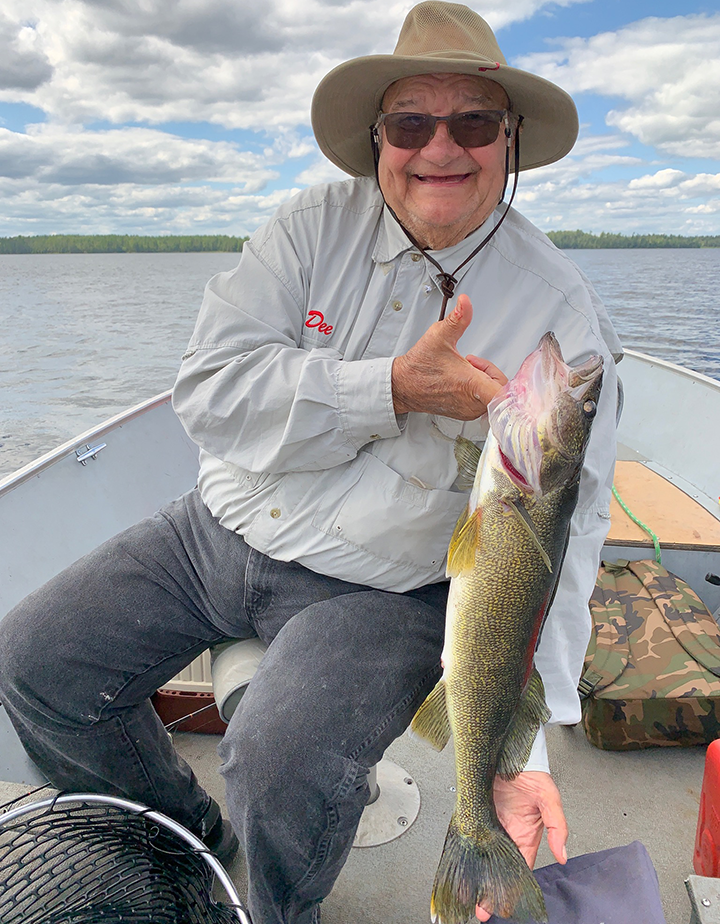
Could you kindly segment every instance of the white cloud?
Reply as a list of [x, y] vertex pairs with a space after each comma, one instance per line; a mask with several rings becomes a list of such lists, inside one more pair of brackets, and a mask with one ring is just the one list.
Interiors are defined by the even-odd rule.
[[[249, 0], [128, 0], [63, 0], [6, 0], [6, 36], [0, 29], [0, 61], [4, 48], [11, 49], [25, 22], [33, 21], [32, 36], [25, 69], [14, 67], [24, 78], [0, 87], [0, 99], [19, 100], [42, 108], [54, 121], [81, 122], [97, 119], [154, 123], [205, 120], [231, 128], [276, 128], [309, 124], [309, 106], [313, 91], [323, 76], [335, 65], [358, 55], [391, 52], [401, 24], [412, 3], [407, 0], [351, 0], [342, 3], [331, 0], [267, 0], [261, 6]], [[526, 18], [548, 4], [548, 0], [495, 0], [481, 11], [495, 28]], [[560, 0], [554, 7], [584, 0]]]
[[51, 78], [53, 71], [48, 59], [40, 47], [39, 38], [35, 29], [20, 22], [14, 22], [0, 14], [0, 48], [3, 52], [0, 56], [0, 90], [22, 91], [30, 92]]
[[620, 99], [628, 105], [609, 111], [607, 123], [672, 156], [720, 158], [720, 118], [717, 111], [720, 94], [720, 13], [680, 16], [664, 19], [651, 17], [629, 25], [615, 32], [606, 32], [587, 38], [560, 39], [557, 50], [524, 56], [513, 63], [520, 67], [533, 71], [561, 85], [572, 94], [590, 92]]
[[[666, 169], [628, 181], [602, 182], [596, 173], [589, 181], [583, 177], [581, 164], [574, 173], [571, 158], [562, 162], [522, 175], [515, 203], [522, 213], [544, 230], [567, 230], [576, 228], [595, 233], [611, 230], [626, 233], [656, 231], [667, 233], [694, 235], [717, 234], [717, 215], [720, 211], [720, 174], [687, 174], [677, 170]], [[562, 170], [562, 164], [570, 169]]]
[[299, 174], [296, 178], [296, 182], [301, 186], [310, 186], [322, 183], [332, 182], [338, 180], [347, 179], [347, 175], [324, 157], [319, 156], [317, 160]]
[[0, 235], [43, 233], [64, 230], [104, 233], [118, 231], [155, 233], [219, 231], [240, 235], [254, 230], [293, 190], [284, 189], [262, 194], [264, 186], [279, 175], [272, 165], [280, 160], [277, 153], [250, 154], [229, 143], [179, 137], [153, 129], [129, 127], [96, 132], [51, 125], [36, 125], [23, 134], [0, 128], [0, 196], [3, 202]]
[[197, 139], [188, 139], [151, 129], [130, 127], [105, 131], [87, 131], [43, 124], [29, 127], [27, 135], [0, 128], [0, 177], [32, 177], [41, 182], [73, 186], [80, 184], [112, 185], [126, 183], [156, 185], [194, 181], [240, 183], [248, 191], [257, 191], [278, 174], [268, 166], [265, 158], [239, 150], [234, 144]]
[[685, 177], [685, 174], [679, 170], [667, 168], [657, 172], [653, 175], [647, 175], [629, 181], [628, 188], [632, 190], [645, 190], [656, 191], [662, 189], [667, 189], [679, 185]]
[[3, 200], [3, 211], [0, 220], [0, 236], [39, 234], [67, 231], [91, 233], [223, 233], [238, 235], [250, 234], [271, 215], [280, 203], [296, 192], [295, 188], [276, 190], [266, 195], [249, 193], [239, 188], [221, 189], [206, 185], [192, 186], [170, 185], [151, 187], [126, 184], [120, 186], [40, 184], [34, 181], [6, 179], [0, 178], [0, 195]]

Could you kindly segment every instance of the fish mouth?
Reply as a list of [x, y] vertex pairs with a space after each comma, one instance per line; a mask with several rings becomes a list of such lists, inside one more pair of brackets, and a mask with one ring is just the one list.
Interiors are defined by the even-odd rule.
[[549, 443], [557, 454], [570, 462], [577, 451], [568, 447], [558, 419], [562, 416], [558, 408], [570, 404], [581, 405], [587, 400], [597, 400], [603, 367], [603, 358], [595, 354], [576, 366], [570, 366], [565, 361], [557, 339], [552, 331], [548, 331], [541, 339], [537, 348], [523, 362], [518, 372], [495, 396], [488, 406], [489, 425], [500, 449], [500, 458], [504, 472], [513, 484], [524, 493], [542, 495], [541, 470], [544, 455]]

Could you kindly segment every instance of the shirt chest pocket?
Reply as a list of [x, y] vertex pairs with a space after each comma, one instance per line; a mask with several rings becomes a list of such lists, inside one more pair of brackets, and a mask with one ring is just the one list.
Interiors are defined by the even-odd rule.
[[467, 501], [467, 496], [458, 492], [423, 488], [408, 482], [378, 458], [361, 451], [345, 474], [352, 477], [334, 485], [313, 518], [313, 526], [342, 542], [346, 542], [382, 560], [414, 565], [420, 568], [441, 568], [455, 524]]

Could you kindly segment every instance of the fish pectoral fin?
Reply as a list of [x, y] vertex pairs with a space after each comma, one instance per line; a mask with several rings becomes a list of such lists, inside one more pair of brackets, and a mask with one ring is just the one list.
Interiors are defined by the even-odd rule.
[[522, 503], [511, 498], [505, 498], [504, 502], [510, 508], [530, 537], [536, 546], [550, 574], [553, 574], [552, 564], [548, 554], [542, 545], [541, 541], [534, 524], [526, 508]]
[[430, 743], [436, 750], [441, 751], [450, 739], [451, 729], [447, 710], [444, 680], [441, 678], [415, 714], [410, 726], [410, 734], [421, 738]]
[[530, 678], [509, 727], [498, 759], [497, 772], [500, 777], [507, 780], [513, 779], [525, 768], [539, 727], [550, 719], [551, 714], [546, 704], [543, 682], [536, 668], [533, 668]]
[[449, 544], [447, 568], [446, 575], [452, 578], [471, 570], [475, 564], [475, 557], [479, 544], [479, 533], [481, 518], [481, 508], [477, 507], [469, 516], [467, 507], [459, 518]]
[[471, 488], [474, 482], [477, 469], [479, 465], [482, 451], [476, 445], [466, 438], [458, 435], [455, 439], [454, 453], [458, 468], [458, 477], [456, 481], [457, 486], [462, 490]]

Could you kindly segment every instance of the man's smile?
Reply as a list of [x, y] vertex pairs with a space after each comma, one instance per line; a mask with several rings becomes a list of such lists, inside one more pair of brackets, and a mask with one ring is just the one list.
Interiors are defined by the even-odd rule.
[[412, 178], [424, 184], [445, 186], [450, 185], [459, 185], [468, 179], [473, 174], [469, 173], [461, 173], [463, 174], [443, 175], [421, 174], [411, 174]]

